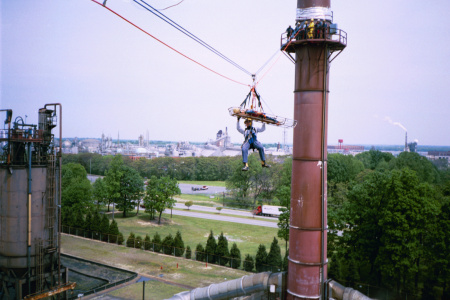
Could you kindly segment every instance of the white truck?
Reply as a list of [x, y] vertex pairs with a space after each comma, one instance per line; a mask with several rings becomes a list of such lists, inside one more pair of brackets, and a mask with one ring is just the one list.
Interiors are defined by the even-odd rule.
[[258, 206], [256, 210], [254, 210], [253, 214], [258, 215], [265, 216], [269, 216], [278, 217], [282, 212], [279, 210], [284, 207], [279, 206], [263, 205], [262, 206]]

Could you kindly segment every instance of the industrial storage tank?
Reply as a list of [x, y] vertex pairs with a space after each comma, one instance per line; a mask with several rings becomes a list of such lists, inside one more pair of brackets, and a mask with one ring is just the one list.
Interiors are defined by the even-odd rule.
[[[6, 268], [13, 269], [15, 273], [19, 276], [27, 271], [27, 256], [28, 242], [27, 235], [28, 213], [27, 200], [28, 168], [25, 166], [12, 166], [8, 167], [0, 166], [0, 268]], [[54, 244], [50, 243], [48, 226], [46, 218], [46, 212], [48, 209], [47, 201], [43, 201], [46, 195], [46, 191], [47, 167], [33, 165], [31, 175], [32, 180], [31, 189], [31, 241], [42, 240], [44, 249]], [[31, 259], [31, 268], [35, 267], [36, 247], [32, 247], [30, 255]], [[57, 226], [55, 218], [52, 223], [54, 228]]]
[[[61, 104], [49, 104], [39, 110], [39, 125], [26, 124], [21, 117], [17, 117], [12, 121], [13, 110], [0, 110], [0, 118], [6, 115], [4, 128], [0, 130], [0, 300], [7, 299], [30, 299], [37, 296], [42, 297], [63, 292], [70, 288], [67, 283], [68, 271], [60, 265], [60, 240], [59, 236], [60, 218], [60, 196], [61, 136], [62, 131], [61, 124], [61, 108]], [[59, 124], [59, 147], [55, 142], [55, 137], [52, 131]]]

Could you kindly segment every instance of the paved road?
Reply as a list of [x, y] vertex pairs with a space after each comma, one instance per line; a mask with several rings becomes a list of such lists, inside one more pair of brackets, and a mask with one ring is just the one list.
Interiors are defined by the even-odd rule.
[[201, 185], [185, 184], [180, 183], [179, 186], [180, 189], [182, 194], [205, 194], [209, 195], [213, 194], [220, 193], [220, 194], [226, 191], [226, 187], [208, 186], [208, 190], [206, 190], [192, 191], [192, 187], [198, 187], [198, 188], [202, 187]]
[[[264, 221], [259, 218], [252, 219], [248, 219], [221, 215], [217, 214], [207, 214], [198, 212], [188, 211], [173, 210], [172, 212], [174, 215], [178, 215], [197, 218], [208, 219], [212, 220], [230, 222], [243, 224], [275, 228], [277, 228], [277, 223], [273, 222]], [[170, 210], [166, 209], [163, 213], [170, 214]], [[223, 209], [222, 211], [224, 214], [225, 212]]]
[[[249, 217], [253, 217], [253, 215], [250, 211], [244, 211], [232, 209], [229, 209], [223, 208], [220, 213], [231, 215]], [[198, 205], [192, 205], [189, 210], [202, 211], [212, 213], [217, 213], [217, 209], [214, 207], [210, 207]], [[181, 202], [175, 204], [175, 208], [182, 209], [187, 209], [187, 208], [183, 202]], [[277, 220], [277, 218], [258, 216], [254, 216], [256, 218], [263, 220]]]

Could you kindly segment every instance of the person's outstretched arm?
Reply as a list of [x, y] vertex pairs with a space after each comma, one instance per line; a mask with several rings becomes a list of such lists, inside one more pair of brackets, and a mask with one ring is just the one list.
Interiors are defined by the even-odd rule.
[[266, 128], [265, 127], [265, 123], [263, 123], [261, 127], [256, 129], [257, 132], [264, 132]]
[[237, 122], [237, 131], [241, 133], [242, 134], [244, 134], [244, 130], [241, 128], [239, 120], [240, 120], [238, 117]]

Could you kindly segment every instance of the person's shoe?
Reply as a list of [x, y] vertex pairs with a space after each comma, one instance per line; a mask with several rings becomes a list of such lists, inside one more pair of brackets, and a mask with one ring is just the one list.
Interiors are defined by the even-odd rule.
[[248, 171], [249, 169], [248, 165], [247, 165], [243, 167], [242, 170], [243, 171]]
[[272, 167], [264, 162], [262, 165], [262, 167], [267, 168], [268, 168]]

